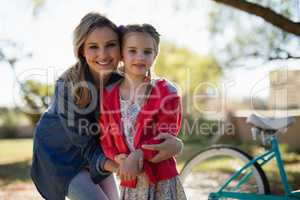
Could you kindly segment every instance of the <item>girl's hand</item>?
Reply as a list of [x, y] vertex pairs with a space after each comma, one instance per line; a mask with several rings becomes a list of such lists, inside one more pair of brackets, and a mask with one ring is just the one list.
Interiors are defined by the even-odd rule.
[[110, 160], [111, 159], [107, 159], [104, 164], [104, 170], [112, 172], [117, 172], [119, 167], [119, 164], [114, 161]]
[[143, 153], [141, 150], [137, 150], [133, 152], [120, 164], [119, 170], [118, 168], [117, 174], [121, 179], [122, 180], [130, 180], [135, 179], [137, 175], [141, 172], [141, 160], [143, 160]]
[[119, 154], [115, 156], [114, 159], [118, 164], [120, 164], [124, 162], [128, 156], [128, 154]]
[[157, 163], [170, 158], [180, 153], [182, 153], [181, 152], [183, 148], [183, 144], [182, 140], [168, 133], [160, 133], [159, 135], [154, 138], [158, 140], [160, 139], [164, 139], [164, 141], [163, 142], [159, 144], [147, 145], [142, 145], [142, 147], [143, 149], [154, 150], [158, 151], [158, 154], [153, 157], [150, 161], [150, 162]]

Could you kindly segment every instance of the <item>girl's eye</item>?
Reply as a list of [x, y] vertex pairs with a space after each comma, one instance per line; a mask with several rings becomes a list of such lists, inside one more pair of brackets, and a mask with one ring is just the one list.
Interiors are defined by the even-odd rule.
[[145, 54], [150, 55], [148, 54], [152, 54], [152, 51], [148, 50], [145, 50], [144, 53]]

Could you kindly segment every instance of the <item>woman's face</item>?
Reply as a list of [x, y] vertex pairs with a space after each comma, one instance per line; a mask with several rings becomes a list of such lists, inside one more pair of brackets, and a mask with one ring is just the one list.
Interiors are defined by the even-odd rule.
[[120, 58], [120, 47], [118, 35], [109, 27], [100, 27], [92, 31], [87, 37], [83, 47], [83, 55], [85, 59], [94, 78], [97, 80], [104, 78], [117, 68]]
[[144, 33], [133, 32], [127, 34], [129, 35], [125, 35], [124, 40], [122, 53], [122, 57], [124, 62], [125, 68], [125, 72], [129, 74], [141, 76], [145, 76], [147, 71], [148, 71], [153, 64], [154, 60], [155, 60], [156, 56], [153, 38], [148, 34]]

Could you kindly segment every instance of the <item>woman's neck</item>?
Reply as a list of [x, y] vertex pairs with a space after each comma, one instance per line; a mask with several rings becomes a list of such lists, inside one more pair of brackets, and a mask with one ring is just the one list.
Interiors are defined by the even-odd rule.
[[93, 79], [96, 87], [99, 91], [99, 89], [104, 87], [104, 86], [107, 82], [109, 80], [110, 74], [91, 74], [93, 75]]

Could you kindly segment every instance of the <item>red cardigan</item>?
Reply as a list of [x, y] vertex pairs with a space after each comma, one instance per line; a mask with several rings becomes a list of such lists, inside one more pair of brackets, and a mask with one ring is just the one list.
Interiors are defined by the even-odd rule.
[[[156, 80], [149, 96], [149, 97], [142, 107], [136, 119], [133, 130], [135, 130], [134, 137], [134, 147], [137, 149], [141, 149], [144, 153], [144, 170], [149, 179], [150, 183], [154, 184], [161, 180], [166, 180], [178, 175], [178, 172], [176, 168], [176, 162], [174, 157], [157, 163], [151, 163], [148, 160], [155, 156], [157, 152], [143, 149], [142, 150], [141, 145], [146, 144], [156, 144], [162, 142], [153, 139], [154, 137], [163, 132], [172, 134], [177, 136], [181, 126], [181, 101], [176, 89], [171, 83], [163, 79]], [[101, 96], [102, 96], [101, 105], [101, 114], [99, 118], [100, 128], [101, 126], [100, 143], [105, 154], [109, 159], [113, 160], [116, 155], [123, 153], [129, 154], [130, 152], [126, 142], [125, 136], [123, 132], [123, 124], [121, 120], [120, 100], [119, 91], [119, 82], [106, 88]], [[121, 185], [125, 187], [136, 187], [136, 180], [132, 181], [121, 181]]]

